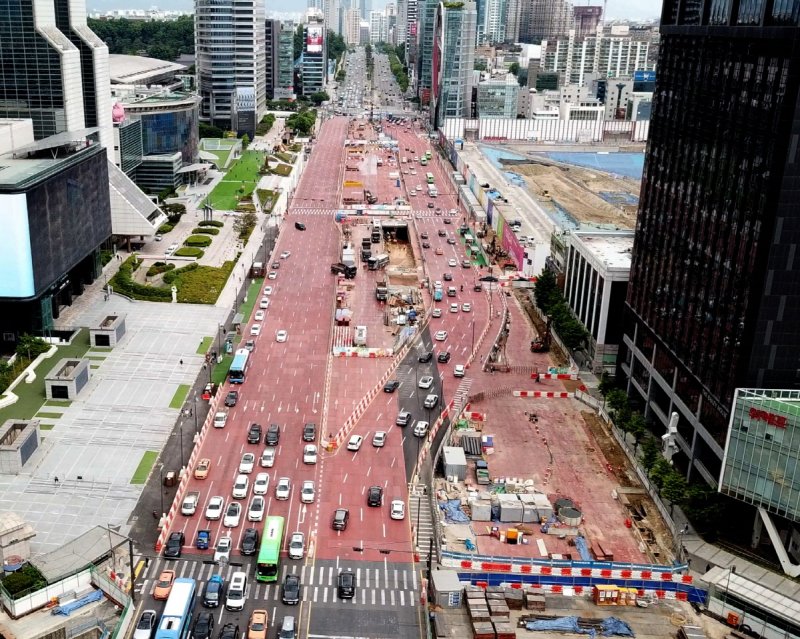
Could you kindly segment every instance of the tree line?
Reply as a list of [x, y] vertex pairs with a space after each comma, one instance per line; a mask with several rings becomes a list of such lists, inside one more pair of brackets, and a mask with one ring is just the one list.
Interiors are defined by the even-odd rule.
[[89, 18], [88, 25], [107, 45], [111, 54], [143, 55], [158, 59], [171, 61], [175, 60], [182, 54], [194, 55], [194, 21], [192, 16], [182, 16], [176, 20], [164, 21], [144, 21], [124, 19], [100, 20]]

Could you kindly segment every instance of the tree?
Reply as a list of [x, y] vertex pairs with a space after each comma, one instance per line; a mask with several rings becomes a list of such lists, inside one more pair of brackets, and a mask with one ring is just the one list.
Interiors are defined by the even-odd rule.
[[515, 62], [513, 62], [509, 67], [509, 73], [510, 73], [516, 76], [519, 73], [520, 67], [519, 63]]
[[647, 432], [647, 423], [641, 412], [636, 411], [631, 414], [627, 424], [627, 431], [634, 437], [635, 447], [637, 447], [640, 440]]
[[225, 133], [223, 130], [218, 127], [201, 122], [199, 124], [199, 138], [209, 138], [216, 139], [223, 138]]
[[601, 375], [598, 387], [599, 392], [605, 397], [611, 391], [615, 388], [613, 379], [611, 377], [608, 373], [604, 371]]
[[245, 151], [247, 149], [250, 143], [250, 139], [248, 135], [244, 133], [241, 139], [242, 143], [242, 147]]
[[629, 405], [629, 399], [627, 393], [620, 389], [612, 389], [606, 395], [606, 402], [611, 410], [618, 411]]
[[150, 57], [166, 60], [174, 60], [182, 54], [194, 54], [194, 22], [192, 16], [183, 16], [175, 20], [142, 21], [125, 19], [103, 20], [88, 19], [88, 25], [107, 45], [111, 54], [120, 54], [141, 55], [143, 50]]
[[318, 106], [322, 104], [322, 102], [329, 101], [330, 97], [328, 93], [324, 91], [313, 93], [310, 97], [311, 102]]
[[555, 274], [548, 269], [543, 269], [536, 281], [534, 288], [534, 296], [536, 304], [545, 315], [550, 315], [554, 299], [558, 298], [558, 289]]
[[687, 483], [684, 477], [673, 468], [670, 468], [670, 472], [664, 476], [661, 495], [670, 502], [670, 514], [672, 514], [674, 505], [681, 505], [685, 500], [687, 496]]
[[556, 330], [564, 345], [568, 348], [573, 350], [582, 346], [585, 342], [588, 336], [587, 332], [581, 323], [573, 317], [561, 315], [555, 323]]
[[250, 234], [257, 224], [257, 216], [255, 212], [251, 211], [246, 211], [237, 216], [234, 221], [233, 228], [238, 234], [240, 238], [245, 238]]
[[650, 478], [652, 482], [660, 492], [662, 489], [669, 475], [673, 470], [668, 461], [663, 456], [659, 455], [649, 473]]
[[647, 437], [642, 444], [642, 449], [641, 464], [645, 471], [649, 474], [655, 465], [661, 454], [661, 451], [659, 443], [654, 437]]
[[478, 59], [474, 59], [474, 70], [481, 71], [486, 71], [487, 67], [486, 60], [482, 58]]
[[303, 52], [304, 46], [303, 28], [303, 24], [298, 24], [294, 34], [293, 47], [293, 53], [294, 59], [299, 58]]

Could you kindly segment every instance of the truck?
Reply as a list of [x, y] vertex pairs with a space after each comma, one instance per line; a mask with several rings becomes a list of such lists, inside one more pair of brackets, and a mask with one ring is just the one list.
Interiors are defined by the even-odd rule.
[[198, 530], [195, 542], [196, 549], [201, 550], [206, 550], [210, 547], [211, 535], [211, 530]]
[[200, 491], [190, 491], [184, 498], [181, 508], [181, 513], [187, 517], [195, 514], [200, 498]]
[[441, 301], [443, 298], [443, 292], [441, 288], [435, 288], [434, 293], [434, 301]]
[[354, 266], [349, 266], [342, 263], [335, 263], [331, 265], [331, 273], [344, 275], [346, 279], [353, 279], [356, 275], [358, 269]]
[[377, 196], [376, 196], [369, 190], [364, 189], [364, 198], [368, 204], [373, 204], [377, 203]]
[[355, 327], [355, 331], [353, 341], [354, 346], [361, 347], [367, 347], [367, 326], [360, 325]]
[[477, 484], [482, 485], [487, 485], [491, 484], [488, 463], [483, 460], [477, 460], [476, 465], [475, 472]]
[[389, 264], [389, 255], [384, 253], [385, 254], [379, 254], [373, 257], [370, 257], [368, 261], [368, 266], [369, 270], [378, 270], [385, 267]]
[[345, 244], [342, 250], [342, 257], [341, 262], [346, 266], [357, 266], [355, 252], [351, 244]]
[[383, 279], [376, 282], [376, 289], [375, 293], [376, 295], [376, 299], [380, 301], [384, 301], [388, 299], [388, 289], [387, 282]]

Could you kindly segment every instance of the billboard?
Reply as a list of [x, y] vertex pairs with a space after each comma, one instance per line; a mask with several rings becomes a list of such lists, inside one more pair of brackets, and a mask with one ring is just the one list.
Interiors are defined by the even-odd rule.
[[323, 25], [310, 25], [307, 27], [306, 46], [306, 51], [309, 53], [321, 53], [323, 49]]
[[416, 37], [417, 33], [417, 22], [415, 21], [409, 24], [409, 35], [413, 37]]

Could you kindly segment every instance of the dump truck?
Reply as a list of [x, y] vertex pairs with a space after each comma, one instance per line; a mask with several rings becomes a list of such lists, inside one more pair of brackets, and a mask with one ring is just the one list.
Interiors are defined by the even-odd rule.
[[376, 288], [375, 292], [377, 301], [384, 301], [388, 299], [388, 289], [387, 282], [383, 279], [376, 282]]
[[491, 484], [488, 463], [483, 460], [476, 461], [476, 466], [475, 471], [477, 484], [482, 485], [487, 485]]
[[190, 491], [184, 498], [181, 508], [181, 513], [186, 516], [190, 516], [195, 513], [200, 499], [200, 491]]
[[205, 550], [209, 548], [211, 540], [211, 530], [198, 530], [195, 542], [195, 548], [201, 550]]

